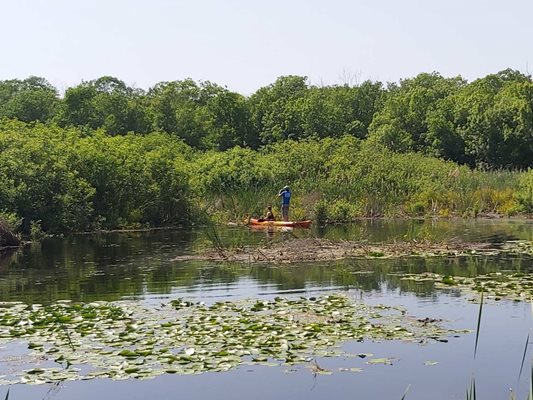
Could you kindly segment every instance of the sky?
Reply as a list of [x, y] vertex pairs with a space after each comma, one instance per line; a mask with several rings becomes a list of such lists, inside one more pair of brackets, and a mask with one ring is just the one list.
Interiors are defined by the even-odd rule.
[[62, 92], [68, 87], [106, 75], [114, 76], [133, 86], [146, 89], [159, 82], [189, 78], [214, 82], [246, 96], [286, 74], [307, 76], [311, 84], [324, 85], [361, 82], [367, 79], [392, 82], [434, 70], [445, 76], [462, 76], [470, 81], [510, 67], [526, 73], [533, 71], [533, 0], [367, 0], [188, 0], [0, 0], [0, 79], [23, 79], [33, 75], [44, 77]]

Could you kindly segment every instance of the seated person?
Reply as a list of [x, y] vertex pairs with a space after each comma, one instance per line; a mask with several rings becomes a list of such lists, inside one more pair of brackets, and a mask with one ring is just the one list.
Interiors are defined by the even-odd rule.
[[257, 220], [258, 222], [271, 221], [275, 221], [276, 219], [273, 213], [271, 205], [267, 207], [267, 212], [265, 217], [262, 217]]
[[275, 221], [275, 217], [272, 211], [272, 207], [270, 206], [268, 206], [267, 209], [267, 213], [265, 217], [265, 220], [270, 221]]

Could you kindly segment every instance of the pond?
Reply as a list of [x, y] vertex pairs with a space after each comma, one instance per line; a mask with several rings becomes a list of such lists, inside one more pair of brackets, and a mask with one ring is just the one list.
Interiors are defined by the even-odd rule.
[[[27, 357], [29, 343], [38, 350], [41, 345], [23, 337], [4, 339], [0, 364], [2, 378], [16, 384], [0, 386], [0, 397], [10, 387], [10, 399], [92, 399], [96, 397], [122, 399], [171, 398], [206, 399], [218, 398], [249, 399], [295, 398], [322, 399], [327, 396], [337, 399], [371, 398], [400, 399], [408, 387], [405, 399], [463, 399], [474, 377], [478, 398], [509, 398], [511, 387], [521, 399], [526, 397], [531, 373], [531, 354], [526, 342], [532, 323], [531, 301], [486, 300], [483, 305], [475, 359], [476, 331], [480, 309], [480, 295], [453, 287], [443, 288], [428, 280], [403, 279], [402, 274], [438, 274], [443, 276], [470, 277], [493, 273], [518, 273], [528, 275], [533, 269], [533, 260], [527, 256], [483, 256], [432, 258], [360, 259], [304, 264], [275, 265], [222, 263], [199, 261], [173, 261], [177, 256], [188, 254], [208, 245], [212, 233], [205, 227], [189, 230], [170, 230], [82, 235], [48, 239], [38, 244], [31, 244], [16, 252], [2, 254], [0, 260], [0, 301], [43, 305], [44, 309], [64, 304], [66, 300], [97, 308], [89, 312], [99, 313], [103, 301], [122, 306], [128, 311], [143, 307], [139, 319], [154, 320], [156, 325], [162, 325], [170, 304], [187, 304], [191, 315], [202, 313], [224, 318], [230, 314], [214, 306], [253, 308], [265, 304], [275, 315], [284, 313], [289, 303], [321, 326], [313, 312], [324, 303], [328, 312], [337, 313], [328, 302], [340, 301], [371, 314], [377, 309], [408, 317], [416, 326], [407, 324], [397, 331], [409, 333], [409, 338], [389, 332], [387, 337], [346, 337], [328, 330], [334, 351], [322, 350], [295, 363], [279, 362], [273, 356], [263, 361], [232, 364], [225, 352], [217, 351], [227, 361], [212, 370], [166, 370], [151, 379], [135, 379], [121, 374], [87, 380], [69, 380], [35, 385], [20, 383], [21, 372], [42, 362]], [[243, 227], [218, 228], [221, 240], [228, 246], [288, 240], [293, 237], [321, 237], [333, 240], [363, 240], [374, 242], [401, 240], [461, 240], [494, 243], [511, 240], [533, 240], [533, 222], [528, 220], [363, 221], [353, 224], [284, 232], [252, 231]], [[449, 331], [437, 335], [418, 332], [426, 328], [427, 320]], [[138, 358], [125, 356], [131, 371], [141, 368]], [[161, 340], [168, 332], [151, 326]], [[76, 342], [72, 346], [81, 354], [83, 347]], [[252, 351], [251, 360], [260, 361], [260, 357]], [[65, 368], [65, 363], [55, 362], [55, 366]], [[366, 327], [376, 322], [365, 320]], [[195, 351], [190, 346], [182, 351]]]

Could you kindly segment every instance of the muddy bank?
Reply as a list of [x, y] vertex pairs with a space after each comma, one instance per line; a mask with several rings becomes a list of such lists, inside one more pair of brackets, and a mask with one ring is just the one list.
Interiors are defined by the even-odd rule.
[[174, 261], [187, 260], [194, 260], [275, 263], [288, 263], [322, 261], [331, 261], [349, 258], [384, 258], [417, 257], [492, 255], [507, 253], [533, 256], [533, 243], [524, 241], [514, 241], [496, 244], [492, 243], [469, 243], [458, 241], [452, 241], [440, 243], [420, 242], [415, 241], [386, 243], [368, 243], [353, 241], [333, 241], [326, 239], [310, 238], [302, 239], [296, 238], [260, 246], [247, 246], [236, 248], [212, 248], [199, 251], [195, 254], [175, 257]]

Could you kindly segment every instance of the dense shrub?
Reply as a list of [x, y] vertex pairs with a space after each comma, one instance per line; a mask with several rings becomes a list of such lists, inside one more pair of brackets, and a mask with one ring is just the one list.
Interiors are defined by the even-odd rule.
[[214, 151], [198, 152], [173, 136], [163, 133], [136, 135], [109, 136], [102, 131], [89, 131], [37, 123], [33, 124], [4, 120], [0, 125], [0, 212], [22, 221], [21, 230], [27, 233], [31, 231], [58, 232], [181, 224], [190, 222], [206, 215], [214, 215], [219, 220], [241, 220], [249, 216], [263, 215], [267, 205], [279, 206], [278, 189], [288, 184], [293, 192], [290, 215], [294, 218], [314, 218], [320, 222], [344, 222], [359, 217], [421, 215], [444, 216], [477, 216], [484, 213], [512, 214], [520, 211], [533, 212], [533, 172], [522, 173], [505, 171], [483, 172], [417, 153], [397, 153], [370, 139], [363, 141], [352, 136], [337, 138], [310, 138], [300, 141], [289, 140], [271, 145], [259, 150], [237, 147], [221, 152]]
[[520, 177], [519, 186], [518, 190], [516, 194], [517, 199], [523, 211], [529, 213], [533, 213], [533, 170], [530, 169]]
[[0, 211], [14, 212], [23, 218], [23, 230], [29, 233], [32, 222], [39, 223], [44, 231], [53, 232], [76, 231], [103, 227], [108, 228], [144, 224], [173, 224], [187, 221], [191, 215], [188, 164], [185, 160], [190, 156], [190, 148], [165, 134], [142, 136], [129, 135], [117, 137], [111, 137], [99, 132], [87, 136], [75, 129], [66, 129], [38, 124], [30, 125], [14, 122], [3, 122], [0, 127]]

